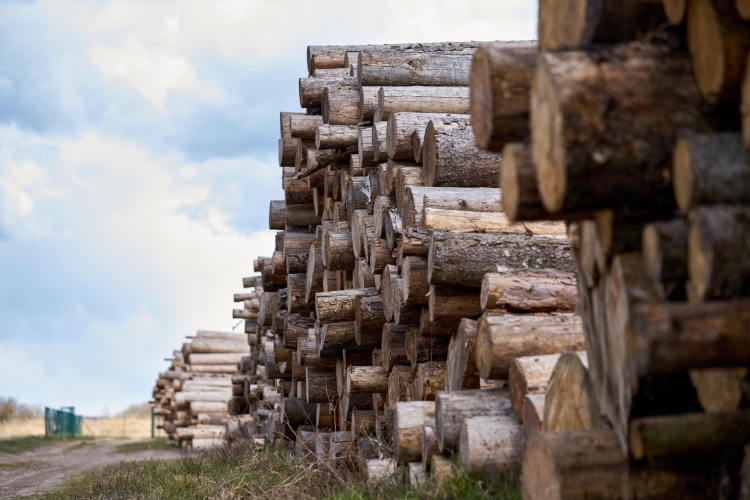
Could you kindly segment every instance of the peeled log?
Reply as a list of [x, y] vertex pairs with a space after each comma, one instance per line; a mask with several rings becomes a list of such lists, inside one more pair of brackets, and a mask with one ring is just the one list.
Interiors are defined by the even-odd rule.
[[692, 210], [689, 216], [690, 225], [688, 247], [689, 284], [691, 300], [698, 301], [707, 299], [730, 298], [740, 296], [747, 296], [750, 292], [750, 266], [748, 242], [750, 242], [750, 208], [743, 206], [726, 206], [718, 205], [699, 207]]
[[361, 52], [358, 61], [357, 78], [361, 86], [429, 86], [448, 87], [455, 86], [459, 87], [468, 85], [469, 69], [471, 64], [472, 54], [465, 50], [463, 55], [453, 54], [447, 55], [434, 52], [430, 53], [411, 53], [394, 50], [385, 50], [381, 52]]
[[[693, 78], [689, 55], [662, 45], [635, 42], [578, 51], [547, 52], [540, 55], [531, 100], [532, 153], [537, 170], [538, 188], [547, 211], [565, 213], [620, 206], [670, 206], [673, 202], [668, 171], [673, 146], [679, 132], [690, 131], [701, 133], [712, 131], [711, 123], [702, 113], [701, 96]], [[731, 126], [731, 119], [724, 119], [722, 126]]]
[[387, 120], [392, 112], [444, 113], [467, 114], [469, 110], [469, 89], [465, 87], [394, 86], [396, 87], [379, 87], [378, 102], [375, 120], [380, 121]]
[[750, 203], [750, 157], [743, 144], [741, 133], [717, 133], [715, 134], [701, 134], [678, 139], [674, 152], [672, 166], [674, 195], [679, 209], [685, 213], [696, 205], [727, 203]]
[[395, 456], [396, 460], [399, 465], [421, 460], [421, 451], [423, 424], [427, 421], [435, 421], [435, 403], [431, 401], [416, 401], [414, 402], [400, 402], [396, 404], [393, 414], [393, 432]]
[[511, 471], [520, 463], [523, 452], [523, 427], [511, 416], [497, 416], [491, 417], [484, 416], [468, 418], [462, 423], [459, 444], [459, 459], [469, 473], [479, 473], [488, 478]]
[[739, 98], [745, 70], [745, 65], [750, 47], [750, 30], [737, 11], [734, 2], [718, 0], [689, 0], [687, 8], [687, 42], [697, 83], [705, 100], [711, 103]]
[[581, 318], [570, 314], [562, 314], [550, 316], [529, 316], [508, 314], [500, 316], [483, 316], [480, 320], [478, 326], [476, 352], [477, 364], [481, 377], [487, 379], [507, 379], [510, 366], [516, 357], [558, 353], [568, 351], [580, 351], [585, 349]]
[[504, 309], [514, 312], [574, 312], [578, 305], [578, 291], [576, 275], [573, 273], [548, 269], [520, 269], [498, 268], [498, 273], [486, 273], [482, 282], [481, 295], [481, 305], [483, 310], [492, 309]]
[[249, 348], [247, 345], [244, 352], [232, 353], [197, 353], [191, 352], [188, 358], [188, 362], [191, 364], [203, 364], [207, 365], [212, 364], [225, 364], [238, 363], [243, 356], [249, 355]]
[[569, 431], [595, 429], [601, 426], [600, 409], [598, 398], [595, 392], [587, 369], [578, 355], [574, 353], [565, 353], [560, 356], [552, 373], [546, 392], [542, 431]]
[[568, 244], [566, 239], [543, 236], [528, 236], [524, 234], [456, 233], [435, 231], [430, 240], [428, 263], [428, 278], [431, 284], [438, 284], [480, 287], [485, 273], [494, 271], [500, 266], [513, 268], [552, 269], [573, 272], [574, 268]]
[[196, 338], [190, 343], [191, 349], [191, 353], [210, 353], [237, 352], [246, 353], [248, 349], [247, 339], [243, 338], [235, 340], [215, 339]]
[[435, 397], [435, 407], [437, 438], [441, 451], [452, 451], [459, 445], [462, 426], [465, 420], [475, 417], [485, 417], [512, 416], [512, 410], [507, 389], [485, 389], [483, 390], [463, 390], [451, 392], [438, 392]]
[[507, 233], [525, 233], [530, 230], [533, 234], [548, 235], [555, 235], [561, 237], [567, 236], [567, 229], [565, 223], [561, 221], [512, 222], [503, 212], [475, 212], [464, 210], [449, 210], [427, 207], [423, 208], [421, 228], [436, 231], [469, 232]]

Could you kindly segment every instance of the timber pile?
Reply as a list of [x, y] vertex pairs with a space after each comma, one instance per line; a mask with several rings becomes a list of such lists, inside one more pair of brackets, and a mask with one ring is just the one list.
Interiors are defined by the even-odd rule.
[[241, 385], [245, 377], [240, 371], [243, 360], [247, 358], [250, 350], [248, 343], [250, 335], [199, 330], [180, 350], [174, 351], [174, 357], [166, 359], [172, 363], [167, 371], [160, 373], [153, 392], [153, 396], [156, 406], [155, 412], [163, 416], [163, 428], [172, 442], [178, 443], [185, 448], [206, 448], [223, 444], [226, 430], [248, 425], [248, 418], [231, 416], [244, 413], [244, 398], [235, 399], [236, 383]]
[[[280, 113], [279, 155], [285, 198], [270, 203], [269, 228], [278, 231], [274, 251], [254, 261], [255, 276], [243, 279], [243, 286], [263, 289], [258, 298], [258, 314], [246, 318], [252, 349], [244, 368], [247, 418], [256, 424], [254, 440], [267, 446], [293, 439], [299, 459], [350, 460], [374, 483], [405, 466], [414, 485], [431, 475], [443, 478], [452, 471], [449, 457], [454, 453], [471, 472], [493, 474], [520, 467], [525, 432], [521, 419], [525, 399], [537, 402], [548, 393], [551, 373], [562, 353], [574, 351], [586, 377], [583, 326], [579, 315], [575, 268], [564, 223], [546, 220], [519, 223], [508, 218], [499, 184], [504, 159], [498, 152], [479, 149], [469, 114], [470, 63], [482, 50], [476, 43], [307, 48], [310, 77], [299, 79], [300, 102], [306, 113]], [[518, 140], [528, 135], [528, 94], [538, 47], [531, 42], [496, 42], [491, 48], [511, 54], [509, 66], [519, 74], [517, 86], [509, 91], [493, 144]], [[552, 401], [579, 401], [578, 380], [565, 378]], [[238, 429], [234, 437], [244, 440], [251, 435]]]
[[[749, 381], [750, 337], [748, 243], [750, 212], [750, 77], [746, 63], [750, 49], [750, 4], [744, 1], [686, 0], [656, 2], [641, 0], [588, 2], [541, 0], [539, 8], [539, 52], [525, 69], [518, 55], [498, 45], [479, 46], [471, 67], [471, 120], [479, 147], [503, 153], [501, 185], [506, 215], [517, 224], [527, 220], [566, 221], [577, 282], [586, 353], [519, 357], [511, 363], [509, 373], [513, 412], [524, 421], [523, 490], [525, 499], [646, 498], [750, 498], [750, 457], [742, 455], [750, 439]], [[507, 97], [520, 95], [526, 93], [527, 132], [509, 143], [502, 140], [509, 114], [520, 112], [520, 107], [506, 108]], [[505, 364], [484, 365], [480, 343], [476, 352], [479, 371], [505, 369]], [[482, 290], [504, 290], [505, 283], [493, 277]], [[566, 280], [554, 277], [555, 287]]]

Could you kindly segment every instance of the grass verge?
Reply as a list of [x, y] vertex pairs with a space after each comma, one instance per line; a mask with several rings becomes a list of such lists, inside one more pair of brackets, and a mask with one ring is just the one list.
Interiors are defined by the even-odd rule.
[[43, 499], [108, 499], [115, 498], [166, 499], [261, 498], [272, 500], [293, 498], [297, 500], [325, 498], [333, 500], [398, 499], [444, 499], [463, 498], [481, 500], [493, 498], [512, 500], [521, 499], [519, 482], [516, 476], [500, 477], [490, 482], [468, 474], [459, 469], [453, 477], [441, 483], [428, 481], [417, 490], [410, 490], [401, 473], [376, 488], [366, 486], [361, 475], [350, 465], [333, 467], [328, 463], [315, 463], [301, 464], [296, 461], [293, 451], [287, 448], [267, 452], [255, 451], [251, 446], [236, 446], [207, 451], [169, 461], [152, 461], [120, 464], [89, 472], [71, 479], [39, 497]]
[[83, 439], [93, 439], [88, 437], [68, 438], [53, 436], [49, 437], [41, 436], [24, 436], [24, 437], [5, 439], [0, 440], [0, 453], [10, 453], [14, 454], [33, 450], [40, 447], [72, 441], [77, 441]]
[[166, 440], [161, 439], [157, 440], [153, 440], [124, 444], [116, 447], [116, 453], [131, 453], [144, 451], [161, 450], [170, 450], [179, 449], [179, 446], [167, 443]]

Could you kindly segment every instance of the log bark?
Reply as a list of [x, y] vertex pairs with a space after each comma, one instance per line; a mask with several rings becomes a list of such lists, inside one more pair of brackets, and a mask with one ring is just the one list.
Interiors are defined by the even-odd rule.
[[306, 273], [300, 273], [298, 274], [291, 274], [287, 276], [287, 287], [288, 291], [287, 298], [287, 310], [291, 313], [309, 313], [314, 312], [314, 307], [315, 305], [313, 301], [306, 301], [305, 297], [306, 281]]
[[377, 274], [381, 273], [385, 266], [395, 264], [395, 257], [392, 256], [392, 252], [385, 239], [377, 238], [370, 242], [369, 256], [370, 258], [370, 273]]
[[283, 235], [282, 251], [284, 255], [302, 253], [308, 252], [311, 244], [316, 240], [316, 235], [306, 233], [284, 232]]
[[394, 196], [387, 196], [381, 195], [376, 198], [373, 210], [374, 224], [374, 232], [373, 237], [379, 238], [384, 237], [384, 230], [383, 217], [386, 211], [396, 207], [396, 200]]
[[375, 121], [387, 121], [391, 113], [402, 112], [469, 114], [469, 91], [467, 87], [394, 86], [392, 87], [380, 87], [378, 92], [377, 111], [375, 115]]
[[289, 316], [285, 322], [284, 327], [284, 348], [296, 351], [298, 339], [307, 337], [309, 328], [315, 328], [315, 321], [313, 318], [298, 316]]
[[417, 129], [422, 128], [426, 128], [430, 120], [442, 120], [449, 123], [456, 120], [464, 121], [468, 121], [470, 115], [456, 115], [436, 113], [392, 113], [389, 117], [387, 122], [386, 137], [386, 146], [389, 159], [413, 161], [414, 155], [411, 142], [411, 135]]
[[388, 122], [374, 122], [372, 130], [373, 158], [377, 164], [381, 164], [387, 161], [389, 157], [387, 149], [387, 126]]
[[684, 286], [688, 276], [687, 252], [688, 246], [688, 224], [686, 219], [680, 218], [667, 221], [650, 223], [644, 226], [642, 237], [642, 250], [645, 272], [653, 281], [668, 286], [671, 282], [676, 282]]
[[483, 310], [492, 309], [503, 309], [514, 312], [574, 312], [578, 305], [578, 289], [575, 274], [563, 271], [549, 270], [531, 270], [499, 268], [497, 273], [487, 273], [484, 277], [481, 290], [481, 305]]
[[562, 314], [551, 316], [522, 316], [509, 314], [501, 316], [483, 316], [478, 324], [476, 352], [477, 364], [481, 377], [488, 379], [507, 379], [510, 367], [515, 358], [525, 356], [551, 354], [567, 351], [579, 351], [585, 349], [581, 319], [571, 314]]
[[528, 136], [529, 122], [530, 93], [538, 51], [536, 43], [524, 42], [495, 42], [481, 45], [477, 50], [473, 58], [469, 82], [471, 94], [471, 121], [474, 131], [476, 147], [483, 150], [501, 152], [506, 143], [523, 140]]
[[323, 124], [316, 127], [315, 136], [315, 146], [319, 149], [329, 149], [346, 148], [350, 146], [356, 146], [358, 142], [360, 126], [352, 125], [335, 125], [331, 124], [327, 125]]
[[284, 200], [273, 200], [270, 202], [269, 213], [269, 229], [274, 230], [284, 230], [286, 223], [287, 206]]
[[295, 167], [298, 145], [298, 139], [286, 139], [282, 138], [278, 140], [278, 158], [280, 167]]
[[543, 423], [543, 418], [545, 402], [545, 394], [530, 394], [524, 397], [522, 404], [522, 416], [519, 420], [523, 423], [524, 427], [525, 440], [528, 441], [532, 434], [541, 431]]
[[359, 259], [357, 265], [356, 271], [358, 280], [357, 283], [359, 285], [354, 288], [371, 288], [375, 287], [375, 276], [370, 270], [369, 262], [365, 259]]
[[[647, 0], [570, 0], [562, 2], [555, 2], [551, 0], [543, 0], [539, 6], [539, 40], [540, 50], [558, 50], [582, 47], [592, 43], [609, 43], [634, 40], [640, 36], [655, 30], [664, 22], [664, 11], [660, 3]], [[564, 18], [566, 22], [559, 22]]]
[[[669, 177], [663, 173], [671, 158], [673, 145], [680, 131], [709, 132], [713, 127], [710, 117], [702, 113], [701, 97], [692, 75], [689, 55], [658, 44], [635, 42], [611, 46], [603, 46], [582, 51], [546, 52], [539, 59], [531, 100], [532, 153], [537, 172], [538, 187], [545, 208], [552, 213], [568, 213], [608, 207], [670, 206], [673, 202]], [[731, 126], [732, 119], [727, 117], [721, 126]], [[638, 88], [637, 99], [632, 94], [632, 88]]]
[[630, 449], [635, 460], [693, 452], [701, 454], [742, 448], [750, 439], [750, 413], [746, 409], [712, 414], [698, 413], [658, 416], [635, 419], [630, 422]]
[[359, 115], [359, 109], [360, 95], [358, 89], [326, 87], [324, 91], [322, 105], [323, 122], [330, 125], [356, 125], [360, 122]]
[[462, 423], [459, 448], [459, 460], [469, 473], [478, 473], [488, 478], [512, 471], [520, 463], [523, 452], [523, 427], [511, 416], [496, 416], [492, 417], [483, 416], [468, 418]]
[[[547, 390], [550, 380], [561, 354], [551, 354], [515, 358], [509, 369], [508, 384], [514, 414], [518, 420], [524, 423], [524, 401], [527, 396], [545, 394]], [[577, 354], [584, 366], [588, 367], [588, 358], [586, 352], [578, 352]], [[541, 423], [544, 411], [544, 406], [538, 416]]]
[[478, 370], [476, 366], [475, 351], [474, 347], [476, 343], [477, 321], [467, 318], [462, 318], [456, 335], [450, 339], [446, 364], [446, 391], [456, 391], [468, 389], [478, 389], [480, 385]]
[[336, 377], [335, 372], [328, 369], [306, 367], [306, 397], [307, 403], [335, 403], [338, 398], [336, 386]]
[[321, 333], [321, 340], [319, 346], [319, 354], [321, 358], [340, 358], [341, 354], [344, 349], [352, 353], [363, 351], [369, 351], [369, 349], [365, 349], [357, 344], [355, 336], [356, 326], [354, 322], [342, 322], [338, 323], [331, 323], [320, 325]]
[[354, 306], [355, 298], [360, 295], [376, 295], [379, 293], [373, 288], [365, 288], [363, 289], [357, 289], [336, 291], [316, 294], [315, 300], [316, 304], [316, 312], [318, 320], [322, 323], [330, 323], [348, 321], [355, 321], [355, 311]]
[[594, 429], [601, 426], [600, 405], [587, 369], [578, 355], [574, 353], [565, 353], [560, 356], [550, 378], [545, 398], [545, 404], [542, 431], [569, 431]]
[[311, 245], [308, 255], [306, 277], [305, 300], [308, 301], [314, 300], [315, 294], [323, 291], [324, 269], [322, 258], [322, 250], [320, 240], [316, 239]]
[[285, 173], [283, 180], [283, 186], [285, 197], [285, 201], [287, 205], [302, 204], [312, 204], [314, 201], [311, 190], [306, 180], [301, 179], [297, 179], [293, 173], [287, 174]]
[[711, 103], [739, 98], [745, 70], [745, 65], [750, 47], [750, 32], [745, 22], [740, 16], [733, 1], [691, 0], [687, 7], [687, 43], [690, 51], [695, 77], [699, 88], [705, 100]]
[[476, 389], [437, 393], [435, 397], [435, 407], [437, 438], [442, 452], [454, 450], [459, 444], [462, 425], [467, 419], [475, 417], [487, 417], [512, 416], [512, 410], [507, 389], [496, 389], [482, 390]]
[[374, 120], [378, 109], [378, 95], [379, 87], [375, 86], [362, 86], [360, 89], [360, 123], [371, 123], [374, 121], [381, 121], [379, 120]]
[[355, 320], [356, 330], [355, 337], [358, 344], [364, 346], [368, 345], [373, 346], [380, 344], [382, 337], [383, 328], [386, 322], [384, 311], [383, 301], [380, 295], [361, 295], [355, 297], [354, 304]]
[[677, 142], [674, 152], [672, 166], [674, 195], [679, 209], [685, 213], [692, 208], [700, 204], [745, 203], [750, 202], [750, 157], [743, 144], [740, 133], [717, 133], [715, 134], [703, 134], [680, 138]]
[[398, 365], [393, 367], [388, 378], [388, 383], [387, 402], [389, 408], [394, 408], [398, 402], [406, 401], [410, 401], [410, 388], [413, 381], [416, 376], [416, 371], [409, 366]]
[[430, 285], [428, 301], [429, 321], [457, 325], [463, 317], [477, 316], [482, 313], [481, 304], [481, 298], [479, 289], [472, 287], [468, 287], [437, 285]]
[[529, 236], [522, 234], [452, 233], [435, 231], [430, 240], [428, 263], [428, 278], [431, 284], [469, 286], [480, 287], [485, 272], [493, 272], [500, 266], [514, 268], [541, 269], [555, 269], [572, 273], [574, 269], [569, 247], [566, 240], [548, 236]]
[[322, 108], [325, 89], [330, 88], [350, 89], [357, 90], [359, 86], [355, 77], [333, 78], [319, 78], [309, 77], [299, 79], [299, 86], [300, 106], [304, 108]]
[[354, 269], [356, 261], [353, 250], [351, 231], [344, 232], [331, 232], [327, 233], [323, 250], [323, 258], [325, 268], [330, 271], [350, 271]]
[[427, 259], [423, 257], [406, 256], [403, 261], [401, 274], [403, 277], [403, 297], [405, 305], [427, 305], [429, 302], [427, 295], [429, 291], [429, 283], [427, 277]]
[[412, 187], [419, 187], [424, 186], [424, 182], [423, 169], [419, 167], [414, 167], [402, 166], [395, 174], [395, 186], [396, 202], [398, 207], [403, 207], [406, 194], [406, 190]]
[[422, 211], [421, 228], [436, 231], [495, 233], [516, 233], [525, 234], [528, 230], [535, 234], [567, 237], [567, 229], [565, 223], [561, 221], [532, 221], [512, 222], [504, 212], [477, 212], [462, 210], [449, 210], [426, 207]]
[[358, 152], [360, 160], [360, 166], [363, 168], [376, 167], [378, 163], [375, 158], [374, 153], [372, 133], [372, 127], [359, 127], [358, 146]]
[[358, 61], [357, 78], [361, 86], [427, 86], [450, 87], [464, 87], [468, 85], [469, 70], [471, 63], [473, 49], [466, 49], [457, 54], [406, 52], [398, 50], [389, 50], [378, 52], [361, 52]]
[[423, 424], [428, 421], [435, 422], [435, 403], [430, 401], [417, 401], [413, 402], [400, 402], [395, 405], [393, 416], [393, 431], [395, 458], [398, 464], [402, 465], [411, 462], [421, 460], [421, 447]]
[[282, 414], [287, 425], [293, 428], [303, 425], [314, 425], [317, 411], [317, 404], [309, 404], [303, 398], [293, 397], [285, 397], [282, 401]]
[[323, 125], [323, 120], [321, 115], [312, 115], [294, 114], [289, 117], [290, 129], [290, 136], [294, 138], [305, 139], [315, 139], [316, 129], [318, 126]]
[[305, 274], [307, 269], [308, 253], [297, 253], [295, 254], [290, 254], [286, 256], [286, 271], [287, 275], [292, 274], [296, 274], [300, 273]]
[[419, 363], [416, 367], [417, 373], [412, 383], [414, 388], [416, 389], [413, 393], [413, 400], [420, 401], [434, 401], [436, 393], [443, 390], [445, 386], [445, 362], [437, 361]]
[[259, 325], [264, 326], [271, 326], [273, 315], [277, 306], [277, 292], [263, 292], [261, 295], [258, 320]]
[[382, 364], [386, 372], [390, 372], [395, 366], [410, 366], [410, 362], [406, 354], [406, 349], [405, 345], [408, 328], [404, 325], [397, 325], [393, 323], [387, 323], [383, 325], [381, 341], [382, 350], [381, 354]]
[[746, 259], [750, 237], [750, 208], [742, 206], [719, 206], [701, 207], [692, 210], [689, 217], [690, 225], [688, 247], [689, 288], [691, 299], [697, 301], [708, 299], [728, 298], [748, 295], [750, 291], [750, 263]]
[[344, 391], [346, 394], [371, 393], [388, 393], [388, 375], [382, 366], [351, 366], [346, 369], [346, 376]]

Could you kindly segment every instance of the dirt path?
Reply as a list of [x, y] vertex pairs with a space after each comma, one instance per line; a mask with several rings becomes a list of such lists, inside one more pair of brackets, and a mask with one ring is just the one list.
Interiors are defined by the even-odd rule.
[[0, 499], [6, 499], [37, 494], [60, 483], [68, 477], [86, 470], [106, 465], [129, 461], [160, 460], [177, 458], [183, 455], [180, 450], [152, 450], [129, 453], [117, 453], [116, 449], [119, 445], [141, 441], [141, 439], [122, 440], [103, 439], [94, 441], [81, 441], [48, 446], [24, 453], [12, 454], [0, 453]]

